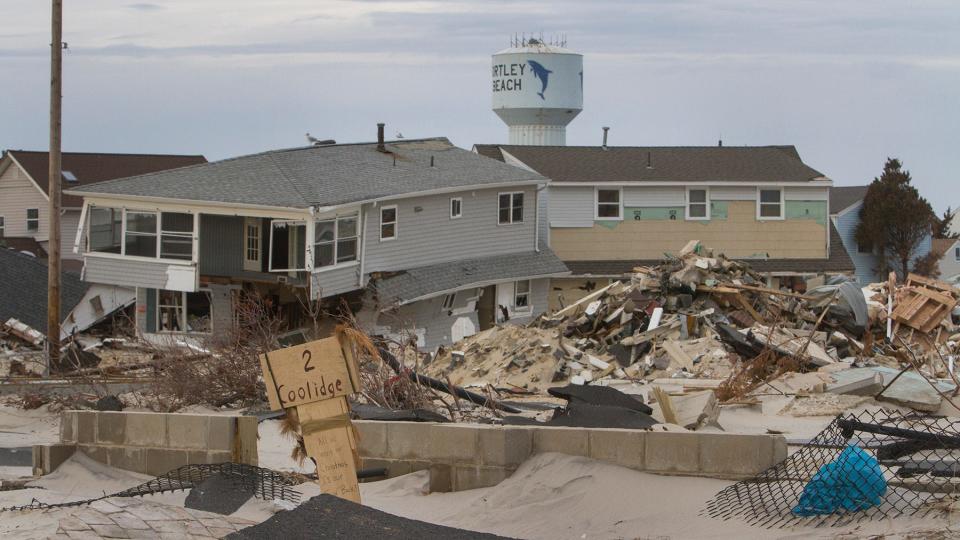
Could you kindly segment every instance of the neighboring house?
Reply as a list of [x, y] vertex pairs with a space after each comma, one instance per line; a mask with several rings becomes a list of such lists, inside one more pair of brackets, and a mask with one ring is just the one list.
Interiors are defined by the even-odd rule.
[[652, 264], [668, 253], [676, 253], [692, 239], [732, 258], [748, 260], [755, 270], [765, 273], [771, 286], [804, 287], [806, 279], [820, 275], [852, 272], [853, 266], [828, 220], [830, 179], [803, 163], [793, 146], [739, 147], [559, 147], [476, 145], [473, 149], [480, 154], [535, 171], [551, 179], [545, 201], [550, 222], [545, 233], [550, 247], [572, 271], [571, 277], [553, 281], [552, 307], [574, 300], [605, 280], [625, 278], [635, 266]]
[[938, 238], [932, 240], [932, 250], [942, 255], [939, 261], [940, 279], [945, 280], [960, 275], [960, 239], [952, 238]]
[[[0, 248], [0, 326], [13, 317], [45, 335], [47, 327], [46, 307], [47, 303], [47, 263], [33, 256], [10, 249]], [[133, 295], [117, 287], [84, 283], [76, 273], [64, 272], [61, 279], [61, 308], [64, 318], [61, 328], [61, 338], [64, 339], [75, 332], [80, 332], [101, 321], [120, 308], [133, 304]]]
[[348, 300], [360, 320], [372, 332], [395, 335], [405, 329], [416, 329], [419, 345], [431, 349], [505, 320], [524, 322], [547, 308], [548, 279], [568, 272], [551, 250], [537, 247], [537, 198], [547, 180], [540, 175], [456, 148], [445, 138], [383, 142], [381, 130], [377, 143], [321, 145], [267, 152], [76, 188], [68, 194], [84, 198], [84, 277], [87, 282], [137, 287], [136, 323], [140, 334], [150, 339], [219, 332], [233, 324], [233, 301], [241, 289], [271, 298], [291, 326], [306, 325], [304, 299], [323, 300], [331, 309]]
[[[830, 217], [831, 221], [838, 231], [843, 244], [854, 264], [855, 270], [854, 274], [860, 284], [864, 285], [877, 282], [886, 281], [887, 277], [879, 272], [883, 262], [872, 246], [860, 245], [855, 238], [855, 230], [860, 221], [860, 213], [869, 185], [862, 186], [837, 186], [830, 189]], [[932, 236], [928, 234], [916, 249], [912, 259], [916, 260], [930, 252], [932, 244]]]
[[958, 212], [960, 212], [960, 207], [954, 207], [951, 213], [953, 218], [949, 227], [948, 232], [952, 235], [960, 235], [960, 216], [958, 216]]
[[[49, 240], [49, 213], [48, 182], [49, 153], [44, 151], [6, 150], [0, 159], [0, 237], [6, 237], [8, 245], [18, 238], [34, 239], [46, 251]], [[114, 179], [207, 162], [201, 155], [166, 155], [63, 152], [62, 157], [62, 190]], [[65, 260], [64, 267], [79, 269], [79, 263], [71, 264], [70, 260], [80, 258], [72, 252], [72, 244], [76, 234], [82, 201], [77, 196], [63, 195], [61, 200], [62, 208], [61, 223], [62, 255]]]

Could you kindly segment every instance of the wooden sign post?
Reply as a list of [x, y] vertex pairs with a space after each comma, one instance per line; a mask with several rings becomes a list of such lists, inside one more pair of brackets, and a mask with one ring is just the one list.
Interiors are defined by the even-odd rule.
[[295, 408], [307, 454], [316, 462], [319, 483], [323, 492], [359, 503], [360, 495], [356, 474], [359, 463], [355, 432], [351, 422], [347, 396], [360, 391], [359, 373], [351, 346], [346, 340], [335, 336], [261, 355], [260, 359], [268, 397], [272, 410]]

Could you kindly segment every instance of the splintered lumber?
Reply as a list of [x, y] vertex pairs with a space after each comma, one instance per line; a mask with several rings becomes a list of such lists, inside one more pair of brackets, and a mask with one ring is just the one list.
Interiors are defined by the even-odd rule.
[[945, 317], [949, 315], [958, 302], [947, 284], [913, 274], [909, 274], [906, 284], [901, 290], [901, 297], [892, 314], [892, 320], [928, 334], [937, 327]]
[[619, 282], [614, 282], [585, 296], [574, 303], [560, 310], [552, 315], [550, 319], [558, 320], [576, 313], [580, 313], [580, 309], [593, 302], [614, 286], [619, 284]]
[[665, 423], [676, 424], [678, 425], [677, 418], [672, 406], [671, 397], [661, 387], [654, 387], [652, 390], [657, 403], [659, 406], [661, 414]]
[[676, 341], [666, 341], [661, 344], [661, 348], [671, 357], [672, 361], [682, 368], [684, 368], [688, 371], [692, 371], [694, 367], [693, 360], [686, 352], [682, 350]]
[[723, 379], [687, 379], [679, 378], [658, 378], [651, 381], [651, 384], [657, 386], [680, 386], [686, 389], [715, 389], [720, 387], [724, 381]]
[[5, 322], [5, 327], [8, 332], [25, 341], [35, 346], [39, 346], [43, 342], [45, 338], [43, 334], [15, 318], [10, 318]]

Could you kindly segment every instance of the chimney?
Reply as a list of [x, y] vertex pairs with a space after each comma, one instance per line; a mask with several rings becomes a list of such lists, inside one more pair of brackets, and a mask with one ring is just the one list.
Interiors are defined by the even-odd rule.
[[385, 123], [377, 123], [377, 150], [381, 152], [386, 152], [384, 140], [384, 133]]
[[722, 139], [719, 139], [718, 142], [718, 147], [722, 147], [723, 146], [723, 142]]
[[605, 151], [607, 148], [608, 135], [609, 127], [602, 127], [603, 133], [602, 146]]

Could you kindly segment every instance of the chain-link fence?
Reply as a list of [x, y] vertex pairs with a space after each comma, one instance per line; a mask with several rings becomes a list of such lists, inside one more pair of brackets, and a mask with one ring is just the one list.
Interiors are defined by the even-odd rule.
[[142, 484], [120, 492], [90, 499], [49, 504], [33, 499], [28, 505], [0, 508], [0, 512], [69, 507], [85, 505], [104, 499], [116, 497], [135, 497], [191, 489], [199, 485], [212, 476], [218, 475], [230, 481], [234, 488], [248, 492], [263, 500], [282, 500], [297, 504], [300, 500], [300, 493], [291, 487], [303, 482], [298, 477], [251, 465], [230, 462], [217, 464], [202, 464], [188, 465], [175, 469]]
[[736, 483], [724, 489], [708, 502], [704, 514], [721, 519], [741, 518], [754, 525], [770, 528], [799, 525], [840, 526], [855, 522], [908, 515], [924, 516], [933, 511], [940, 511], [945, 501], [952, 501], [960, 487], [960, 420], [940, 417], [879, 411], [840, 415], [823, 431], [784, 461], [764, 471], [754, 478]]

